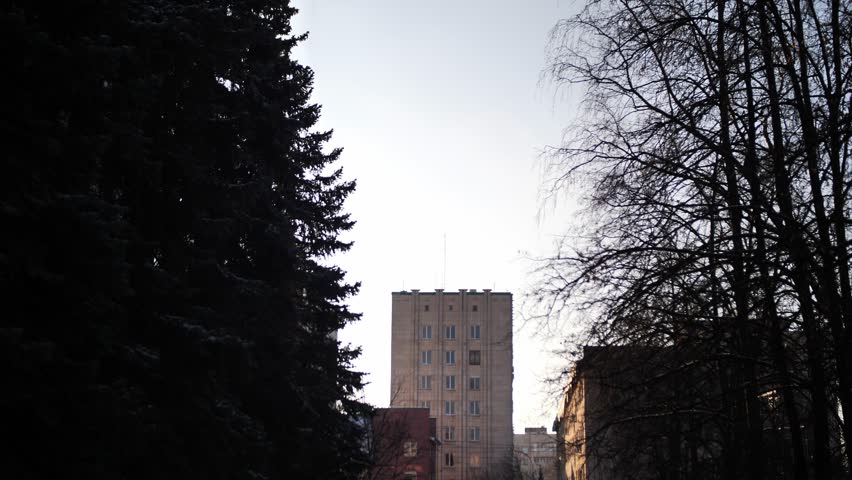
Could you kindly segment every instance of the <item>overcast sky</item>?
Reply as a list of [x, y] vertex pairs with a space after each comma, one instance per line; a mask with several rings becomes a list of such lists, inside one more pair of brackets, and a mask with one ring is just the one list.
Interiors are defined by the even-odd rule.
[[[341, 332], [340, 339], [364, 348], [355, 368], [368, 373], [365, 397], [372, 405], [387, 406], [389, 400], [391, 291], [416, 288], [423, 290], [470, 288], [513, 292], [515, 308], [514, 429], [521, 432], [525, 426], [550, 426], [555, 415], [556, 398], [544, 396], [540, 380], [565, 362], [546, 353], [558, 345], [558, 337], [547, 341], [531, 326], [521, 327], [523, 295], [530, 285], [528, 257], [547, 253], [570, 219], [571, 198], [564, 199], [557, 210], [547, 209], [544, 222], [540, 218], [541, 151], [561, 142], [562, 132], [577, 116], [576, 92], [559, 91], [541, 80], [550, 28], [579, 8], [577, 3], [563, 0], [294, 0], [300, 11], [294, 22], [295, 33], [311, 32], [296, 54], [316, 72], [314, 100], [324, 106], [320, 128], [336, 131], [331, 146], [344, 148], [342, 163], [346, 177], [357, 179], [358, 188], [346, 205], [358, 224], [346, 237], [356, 243], [351, 251], [336, 261], [348, 271], [348, 280], [362, 282], [361, 293], [351, 301], [353, 310], [363, 312], [363, 320]], [[444, 234], [446, 238], [446, 273], [444, 269]]]

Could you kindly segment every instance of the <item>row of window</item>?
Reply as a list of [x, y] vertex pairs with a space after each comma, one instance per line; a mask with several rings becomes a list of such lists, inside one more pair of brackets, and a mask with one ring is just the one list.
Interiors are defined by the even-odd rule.
[[[481, 365], [481, 350], [469, 350], [469, 365]], [[431, 365], [433, 357], [432, 350], [423, 350], [421, 353], [421, 365]], [[445, 353], [445, 363], [448, 365], [454, 365], [456, 362], [456, 351], [452, 350], [447, 350]]]
[[[471, 305], [471, 311], [474, 312], [478, 312], [478, 305]], [[447, 307], [448, 311], [453, 311], [454, 309], [454, 305], [452, 304], [448, 304]], [[426, 304], [428, 305], [424, 305], [424, 311], [429, 313], [430, 309], [430, 305]]]
[[[422, 375], [420, 378], [420, 390], [432, 390], [432, 375]], [[472, 376], [467, 379], [469, 380], [468, 387], [469, 390], [481, 390], [481, 378], [477, 376]], [[444, 386], [446, 390], [456, 390], [456, 375], [446, 375]]]
[[[477, 416], [481, 415], [481, 402], [478, 400], [472, 400], [468, 402], [468, 414], [472, 416]], [[456, 400], [446, 400], [444, 403], [444, 415], [451, 416], [456, 415]], [[423, 408], [431, 409], [431, 401], [425, 400], [420, 402], [420, 407]]]
[[[417, 443], [413, 441], [405, 441], [403, 448], [403, 453], [405, 457], [417, 457]], [[480, 427], [470, 427], [468, 438], [472, 441], [480, 441]], [[444, 427], [444, 440], [455, 440], [455, 431], [454, 427]], [[455, 462], [454, 454], [451, 452], [446, 452], [444, 458], [445, 462], [445, 466], [454, 466]], [[479, 454], [472, 454], [470, 464], [472, 466], [480, 466], [481, 458]]]
[[[433, 332], [432, 325], [421, 325], [420, 332], [420, 338], [426, 340], [433, 339]], [[446, 325], [444, 328], [444, 338], [449, 340], [456, 339], [456, 325]], [[481, 339], [481, 326], [477, 324], [475, 325], [471, 325], [469, 331], [469, 339]]]
[[[455, 466], [455, 461], [454, 454], [451, 452], [446, 452], [444, 458], [444, 465], [448, 467]], [[472, 454], [470, 457], [470, 466], [475, 467], [479, 467], [481, 464], [481, 458], [479, 454]]]
[[[456, 440], [456, 430], [454, 426], [445, 426], [443, 429], [443, 441], [452, 441]], [[473, 441], [480, 441], [481, 435], [481, 431], [479, 426], [473, 426], [468, 429], [468, 440]]]

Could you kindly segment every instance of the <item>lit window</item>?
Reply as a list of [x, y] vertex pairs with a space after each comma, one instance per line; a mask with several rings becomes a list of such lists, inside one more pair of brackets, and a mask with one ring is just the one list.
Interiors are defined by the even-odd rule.
[[445, 354], [446, 364], [450, 365], [455, 364], [455, 351], [446, 351]]
[[455, 401], [448, 400], [444, 402], [444, 414], [447, 415], [455, 415], [456, 413], [456, 408]]
[[448, 339], [455, 339], [456, 337], [456, 329], [455, 325], [447, 325], [445, 328], [445, 338]]
[[479, 467], [481, 464], [481, 458], [479, 454], [472, 454], [470, 458], [470, 465], [474, 467]]
[[480, 339], [481, 332], [480, 325], [471, 325], [470, 328], [470, 338], [473, 339]]
[[423, 390], [431, 390], [431, 379], [432, 377], [428, 375], [422, 375], [424, 376], [420, 376], [420, 388]]
[[469, 389], [472, 390], [480, 390], [481, 386], [481, 381], [480, 377], [470, 377], [469, 380]]
[[454, 464], [454, 460], [453, 453], [445, 453], [445, 466], [453, 466]]
[[427, 350], [425, 351], [421, 351], [421, 363], [424, 365], [428, 365], [432, 364], [432, 352], [431, 350]]
[[445, 385], [446, 389], [450, 390], [454, 390], [456, 387], [456, 379], [455, 375], [447, 375], [446, 378]]
[[417, 443], [413, 441], [408, 441], [404, 443], [404, 457], [415, 457], [417, 454]]
[[480, 441], [480, 427], [476, 426], [469, 428], [469, 435], [468, 439], [471, 441]]
[[432, 326], [430, 325], [425, 325], [421, 326], [421, 339], [432, 339]]
[[452, 426], [444, 426], [443, 432], [444, 434], [444, 440], [449, 441], [455, 440], [455, 428]]
[[478, 400], [474, 400], [469, 402], [469, 414], [475, 416], [481, 415], [480, 414], [480, 403]]
[[481, 352], [478, 350], [473, 350], [469, 351], [469, 364], [472, 365], [480, 365], [481, 363]]

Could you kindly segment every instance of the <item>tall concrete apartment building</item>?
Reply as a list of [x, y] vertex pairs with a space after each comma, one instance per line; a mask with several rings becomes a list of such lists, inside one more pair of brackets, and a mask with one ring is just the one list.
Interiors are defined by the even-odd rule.
[[512, 418], [512, 297], [510, 293], [469, 290], [449, 292], [437, 289], [433, 292], [405, 291], [392, 293], [392, 350], [391, 407], [425, 407], [436, 420], [438, 433], [442, 442], [439, 448], [436, 480], [506, 479], [511, 472], [513, 439]]

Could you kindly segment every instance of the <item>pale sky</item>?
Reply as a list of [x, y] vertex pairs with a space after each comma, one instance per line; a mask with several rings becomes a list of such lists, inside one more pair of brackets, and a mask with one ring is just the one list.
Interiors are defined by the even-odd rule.
[[[541, 379], [566, 361], [547, 353], [558, 346], [560, 337], [541, 338], [534, 326], [522, 327], [523, 293], [529, 289], [531, 264], [525, 257], [546, 254], [570, 220], [571, 197], [543, 212], [546, 220], [540, 220], [541, 151], [561, 143], [562, 132], [578, 116], [577, 92], [565, 92], [540, 81], [550, 29], [579, 8], [579, 3], [562, 0], [293, 0], [300, 12], [294, 20], [294, 33], [310, 32], [310, 38], [296, 51], [300, 60], [316, 72], [313, 100], [323, 106], [320, 128], [336, 131], [330, 146], [345, 148], [341, 162], [346, 178], [356, 179], [359, 187], [345, 205], [358, 224], [345, 238], [356, 242], [350, 252], [334, 260], [348, 272], [348, 280], [363, 282], [360, 294], [351, 301], [352, 310], [363, 313], [363, 320], [340, 332], [340, 339], [364, 349], [355, 369], [368, 373], [365, 400], [379, 407], [389, 403], [391, 291], [418, 288], [424, 291], [490, 288], [514, 293], [514, 431], [530, 426], [551, 426], [558, 398], [544, 395]], [[446, 272], [442, 269], [446, 234]]]

